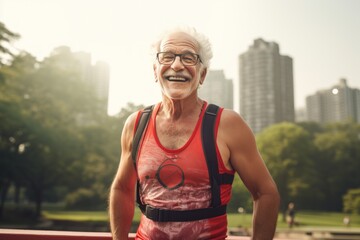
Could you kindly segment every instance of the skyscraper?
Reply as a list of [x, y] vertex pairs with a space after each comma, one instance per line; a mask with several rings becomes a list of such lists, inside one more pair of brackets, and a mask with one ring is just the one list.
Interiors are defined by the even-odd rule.
[[255, 133], [259, 132], [270, 125], [284, 121], [288, 121], [293, 122], [295, 118], [294, 103], [293, 74], [293, 70], [292, 57], [280, 55], [278, 43], [272, 42], [267, 42], [262, 39], [256, 39], [253, 44], [249, 47], [248, 51], [239, 56], [240, 76], [240, 112], [249, 125]]
[[86, 52], [76, 52], [72, 53], [74, 57], [78, 62], [81, 68], [79, 69], [81, 80], [91, 85], [95, 91], [96, 96], [101, 100], [104, 104], [103, 108], [105, 113], [107, 114], [109, 93], [109, 88], [110, 70], [109, 66], [106, 62], [102, 61], [98, 61], [92, 65], [91, 54]]
[[307, 117], [309, 121], [313, 121], [324, 124], [333, 122], [337, 122], [349, 120], [352, 120], [360, 124], [360, 89], [350, 88], [347, 84], [346, 79], [340, 79], [339, 83], [328, 89], [324, 90], [319, 90], [313, 95], [307, 96], [306, 101]]
[[61, 46], [56, 48], [51, 52], [51, 56], [62, 55], [61, 61], [57, 61], [57, 66], [62, 69], [66, 70], [71, 69], [76, 69], [78, 74], [79, 80], [87, 84], [93, 88], [95, 92], [97, 98], [103, 102], [102, 108], [104, 114], [107, 114], [108, 105], [109, 91], [110, 70], [109, 65], [105, 62], [101, 61], [97, 61], [95, 65], [92, 62], [91, 54], [87, 52], [72, 52], [70, 47], [65, 46]]
[[233, 109], [233, 83], [231, 79], [226, 79], [223, 70], [209, 70], [207, 74], [206, 79], [203, 85], [201, 85], [199, 92], [199, 96], [207, 101], [229, 109]]
[[92, 84], [95, 88], [96, 94], [104, 103], [106, 112], [107, 112], [109, 96], [109, 89], [110, 69], [109, 64], [103, 61], [97, 61], [92, 67], [92, 72], [91, 70], [92, 75], [91, 80]]

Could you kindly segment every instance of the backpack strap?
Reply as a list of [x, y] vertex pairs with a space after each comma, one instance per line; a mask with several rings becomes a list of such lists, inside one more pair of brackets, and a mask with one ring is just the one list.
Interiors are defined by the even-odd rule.
[[215, 146], [215, 142], [216, 140], [214, 135], [214, 131], [216, 118], [219, 108], [219, 107], [211, 103], [207, 108], [204, 117], [202, 127], [202, 140], [203, 148], [208, 168], [210, 184], [211, 186], [212, 197], [210, 206], [213, 207], [219, 206], [221, 204], [220, 193], [220, 185], [218, 169], [217, 158]]
[[136, 131], [133, 139], [132, 150], [132, 158], [136, 169], [136, 163], [138, 152], [139, 144], [145, 130], [148, 124], [154, 105], [152, 105], [145, 108], [144, 109], [141, 113], [139, 121], [137, 125], [136, 127], [135, 125]]
[[220, 185], [225, 184], [232, 184], [235, 175], [225, 173], [221, 174], [219, 173], [217, 153], [216, 150], [216, 136], [215, 138], [216, 119], [218, 115], [219, 107], [213, 104], [209, 104], [206, 110], [203, 121], [202, 128], [202, 138], [203, 148], [208, 167], [210, 184], [211, 186], [212, 198], [211, 202], [210, 207], [217, 207], [221, 205], [221, 200]]
[[[154, 105], [152, 105], [143, 109], [141, 113], [140, 118], [138, 122], [135, 126], [136, 131], [133, 139], [132, 148], [132, 153], [131, 153], [135, 169], [136, 169], [136, 164], [138, 153], [139, 145], [141, 140], [149, 121]], [[140, 198], [139, 185], [140, 185], [139, 180], [137, 180], [136, 189], [136, 200], [139, 206], [143, 205]]]

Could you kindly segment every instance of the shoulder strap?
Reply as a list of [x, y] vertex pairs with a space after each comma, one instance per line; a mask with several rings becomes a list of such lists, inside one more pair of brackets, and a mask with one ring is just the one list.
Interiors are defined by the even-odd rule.
[[202, 142], [209, 173], [209, 177], [211, 188], [212, 194], [212, 198], [210, 206], [214, 208], [221, 206], [221, 199], [220, 186], [226, 184], [232, 184], [234, 179], [234, 174], [224, 173], [219, 173], [218, 161], [216, 149], [216, 139], [215, 135], [216, 131], [215, 126], [216, 120], [218, 116], [219, 108], [218, 106], [213, 104], [209, 104], [207, 108], [203, 119], [202, 128]]
[[132, 149], [132, 157], [135, 167], [136, 165], [136, 161], [138, 153], [139, 144], [145, 130], [148, 124], [154, 105], [152, 105], [145, 108], [144, 109], [141, 113], [139, 121], [137, 126], [135, 126], [136, 130], [133, 140]]
[[221, 205], [220, 192], [220, 177], [218, 167], [217, 156], [215, 147], [216, 143], [215, 134], [215, 124], [216, 118], [219, 108], [219, 107], [213, 104], [209, 104], [206, 110], [202, 124], [202, 142], [209, 173], [209, 177], [211, 188], [212, 194], [212, 198], [211, 202], [210, 207], [216, 207]]
[[[132, 148], [132, 157], [135, 169], [136, 169], [136, 164], [138, 153], [139, 145], [143, 135], [146, 129], [153, 109], [154, 105], [153, 105], [146, 107], [141, 113], [140, 118], [137, 125], [135, 127], [135, 134], [133, 139]], [[139, 180], [137, 180], [136, 189], [136, 202], [140, 205], [138, 206], [142, 205], [141, 198], [140, 200], [139, 185]]]

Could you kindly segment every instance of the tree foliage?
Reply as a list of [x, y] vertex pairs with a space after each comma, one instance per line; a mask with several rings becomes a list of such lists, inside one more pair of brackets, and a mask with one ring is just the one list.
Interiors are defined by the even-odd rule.
[[15, 57], [10, 65], [6, 67], [4, 84], [0, 85], [1, 90], [5, 93], [0, 98], [1, 119], [3, 123], [0, 127], [0, 143], [1, 161], [0, 180], [3, 198], [2, 206], [5, 200], [7, 190], [10, 184], [15, 184], [19, 188], [25, 188], [28, 198], [36, 203], [36, 214], [40, 216], [42, 201], [67, 201], [70, 208], [81, 205], [83, 209], [94, 209], [94, 204], [106, 209], [108, 190], [117, 167], [120, 154], [119, 141], [122, 128], [127, 117], [134, 111], [142, 107], [130, 104], [120, 112], [118, 116], [112, 117], [105, 115], [101, 108], [102, 103], [95, 95], [94, 91], [81, 74], [79, 70], [81, 66], [65, 48], [60, 48], [42, 62], [37, 62], [35, 58], [28, 53], [24, 52]]
[[360, 188], [356, 188], [358, 189], [349, 189], [345, 195], [343, 197], [343, 202], [344, 208], [343, 206], [343, 211], [347, 213], [360, 214]]
[[323, 133], [317, 134], [314, 140], [314, 144], [318, 151], [317, 158], [315, 160], [319, 183], [318, 188], [324, 195], [322, 203], [322, 207], [328, 210], [336, 210], [338, 211], [342, 209], [342, 197], [348, 189], [360, 187], [360, 178], [358, 173], [360, 168], [360, 125], [350, 122], [346, 123], [339, 123], [328, 125]]
[[350, 189], [360, 187], [360, 179], [358, 173], [360, 166], [360, 133], [359, 129], [360, 125], [353, 122], [336, 123], [325, 126], [309, 122], [305, 122], [297, 124], [287, 123], [282, 123], [271, 126], [260, 133], [257, 137], [259, 149], [270, 171], [278, 186], [282, 199], [282, 211], [286, 208], [287, 203], [292, 202], [298, 203], [296, 208], [314, 210], [339, 211], [342, 209], [342, 196]]
[[0, 66], [1, 66], [7, 63], [7, 61], [11, 60], [11, 59], [14, 55], [11, 45], [12, 43], [20, 37], [20, 35], [11, 31], [6, 27], [4, 23], [0, 22]]
[[282, 123], [280, 124], [274, 125], [266, 129], [257, 136], [258, 147], [277, 185], [282, 198], [281, 208], [284, 212], [289, 201], [293, 201], [298, 198], [303, 192], [309, 188], [309, 180], [313, 179], [313, 164], [311, 160], [312, 151], [311, 140], [308, 133], [301, 127], [292, 123]]
[[36, 203], [36, 216], [40, 215], [42, 202], [52, 193], [51, 200], [63, 200], [65, 196], [56, 195], [53, 189], [60, 189], [68, 192], [75, 191], [74, 187], [81, 183], [99, 196], [105, 202], [110, 175], [113, 171], [115, 164], [112, 164], [118, 153], [118, 145], [113, 142], [118, 131], [113, 131], [117, 121], [105, 115], [101, 108], [102, 102], [95, 96], [95, 91], [80, 74], [80, 63], [68, 51], [56, 51], [42, 62], [37, 62], [35, 58], [26, 52], [22, 52], [14, 58], [10, 64], [0, 68], [4, 80], [0, 86], [1, 91], [0, 102], [0, 115], [2, 123], [0, 127], [0, 167], [1, 207], [3, 207], [8, 188], [12, 184], [19, 188], [25, 188], [29, 199]]

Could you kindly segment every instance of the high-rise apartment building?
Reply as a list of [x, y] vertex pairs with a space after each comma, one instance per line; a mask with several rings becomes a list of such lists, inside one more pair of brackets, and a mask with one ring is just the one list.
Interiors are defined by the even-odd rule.
[[91, 78], [92, 84], [95, 88], [96, 94], [99, 98], [99, 99], [103, 100], [106, 105], [106, 112], [107, 110], [108, 103], [109, 97], [109, 88], [110, 70], [109, 66], [106, 62], [102, 61], [97, 61], [92, 67], [92, 72], [91, 70], [92, 75]]
[[213, 103], [225, 108], [233, 109], [233, 83], [231, 79], [226, 79], [223, 70], [209, 70], [206, 77], [204, 84], [200, 86], [199, 92], [199, 96], [210, 103]]
[[255, 133], [259, 132], [268, 126], [279, 122], [288, 121], [292, 122], [295, 120], [294, 101], [293, 72], [293, 67], [292, 58], [280, 54], [278, 44], [274, 42], [267, 42], [262, 39], [256, 39], [253, 44], [249, 47], [248, 51], [239, 56], [240, 76], [240, 112], [249, 125]]
[[64, 57], [61, 61], [57, 62], [57, 66], [65, 70], [70, 69], [76, 69], [78, 75], [80, 79], [79, 80], [84, 82], [88, 84], [93, 88], [98, 99], [104, 103], [103, 106], [104, 113], [107, 114], [109, 94], [109, 90], [110, 70], [109, 65], [105, 62], [99, 61], [94, 64], [92, 64], [91, 54], [86, 52], [72, 52], [70, 48], [66, 46], [62, 46], [54, 49], [51, 54], [52, 56], [57, 55], [61, 55]]
[[110, 69], [107, 63], [102, 61], [98, 61], [94, 64], [92, 64], [91, 59], [91, 54], [86, 52], [75, 52], [73, 54], [74, 58], [78, 60], [80, 69], [79, 69], [81, 80], [89, 84], [94, 88], [96, 96], [102, 101], [104, 102], [104, 109], [107, 113], [109, 93], [109, 89]]
[[311, 95], [306, 98], [306, 103], [307, 117], [308, 121], [314, 121], [322, 124], [351, 120], [360, 123], [360, 90], [355, 88], [350, 88], [347, 84], [346, 79], [340, 79], [339, 83], [330, 88], [325, 90], [321, 90], [317, 91], [314, 95]]

